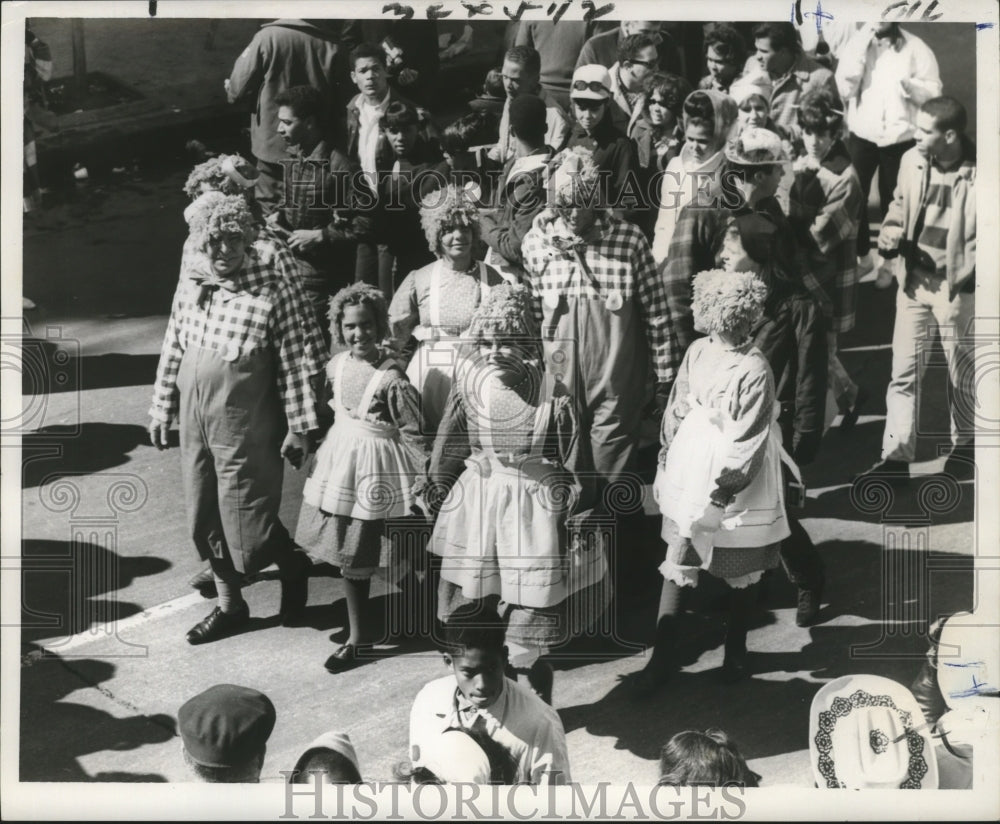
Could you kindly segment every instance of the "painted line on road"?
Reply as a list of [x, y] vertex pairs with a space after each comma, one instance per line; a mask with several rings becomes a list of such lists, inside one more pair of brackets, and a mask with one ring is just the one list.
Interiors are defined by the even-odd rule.
[[171, 616], [179, 612], [207, 601], [197, 592], [192, 592], [118, 621], [107, 622], [96, 625], [78, 634], [53, 641], [40, 641], [36, 643], [48, 652], [60, 655], [73, 651], [87, 645], [123, 635], [122, 633]]

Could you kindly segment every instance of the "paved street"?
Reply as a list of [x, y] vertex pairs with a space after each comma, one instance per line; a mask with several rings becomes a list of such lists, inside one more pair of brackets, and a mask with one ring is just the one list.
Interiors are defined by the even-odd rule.
[[[185, 699], [215, 682], [235, 682], [262, 689], [273, 698], [280, 718], [268, 749], [264, 779], [274, 781], [321, 728], [345, 729], [356, 743], [365, 777], [387, 779], [406, 752], [408, 706], [421, 684], [445, 672], [433, 648], [385, 639], [378, 661], [334, 677], [321, 667], [345, 621], [341, 583], [318, 574], [311, 583], [308, 627], [288, 629], [276, 625], [279, 583], [271, 577], [246, 590], [254, 620], [250, 632], [201, 648], [186, 645], [183, 634], [211, 608], [185, 582], [200, 567], [185, 531], [177, 450], [158, 452], [145, 441], [145, 415], [184, 232], [180, 187], [187, 169], [178, 162], [173, 167], [119, 175], [68, 193], [25, 233], [25, 291], [40, 307], [26, 316], [39, 355], [48, 360], [50, 394], [42, 396], [26, 370], [23, 510], [24, 566], [22, 698], [21, 780], [176, 781], [186, 777], [173, 727], [176, 710]], [[755, 678], [739, 687], [722, 687], [713, 679], [722, 655], [723, 614], [708, 591], [684, 618], [683, 671], [659, 696], [644, 702], [632, 700], [620, 679], [643, 666], [657, 598], [658, 518], [647, 518], [642, 535], [619, 544], [616, 563], [619, 600], [602, 637], [583, 639], [556, 659], [555, 703], [567, 729], [574, 779], [585, 782], [654, 779], [659, 746], [680, 729], [722, 726], [736, 737], [766, 782], [811, 785], [807, 754], [808, 702], [821, 682], [852, 672], [875, 672], [909, 683], [920, 661], [888, 654], [921, 652], [923, 621], [973, 604], [973, 485], [945, 484], [930, 474], [894, 499], [851, 502], [850, 477], [875, 459], [881, 434], [894, 296], [864, 284], [857, 332], [847, 338], [844, 363], [874, 398], [853, 434], [828, 433], [818, 462], [806, 472], [811, 492], [804, 522], [826, 561], [829, 580], [821, 624], [808, 630], [794, 627], [794, 591], [779, 572], [772, 577], [749, 643]], [[925, 432], [946, 432], [944, 370], [931, 368], [920, 422]], [[928, 555], [906, 546], [930, 550], [931, 572], [912, 578], [912, 591], [884, 587], [910, 563], [924, 564]], [[288, 471], [283, 513], [293, 524], [304, 472]], [[933, 450], [945, 438], [927, 438], [920, 473], [939, 469]], [[376, 590], [377, 602], [387, 614], [392, 594]], [[909, 534], [910, 544], [901, 539], [889, 550], [887, 534]], [[922, 505], [937, 507], [929, 525]], [[882, 626], [882, 616], [903, 622]]]

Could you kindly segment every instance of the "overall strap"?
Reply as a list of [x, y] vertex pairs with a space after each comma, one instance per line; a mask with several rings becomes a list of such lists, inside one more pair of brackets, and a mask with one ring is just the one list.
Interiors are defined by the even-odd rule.
[[488, 273], [486, 265], [484, 261], [479, 261], [479, 268], [480, 294], [480, 303], [485, 302], [488, 296], [490, 288], [488, 277]]
[[440, 259], [433, 264], [430, 276], [429, 295], [429, 314], [430, 326], [435, 329], [441, 326], [440, 292], [442, 263]]
[[392, 359], [385, 359], [375, 370], [374, 374], [370, 377], [356, 411], [357, 417], [361, 418], [368, 413], [370, 407], [375, 393], [382, 382], [384, 376], [392, 364]]
[[347, 410], [343, 403], [343, 376], [344, 370], [349, 353], [345, 351], [337, 355], [334, 360], [332, 372], [332, 377], [333, 399], [331, 405], [338, 414], [342, 411], [347, 415]]
[[530, 451], [531, 456], [541, 456], [544, 448], [546, 435], [554, 404], [552, 396], [553, 382], [548, 372], [543, 372], [539, 398], [539, 403], [536, 413]]

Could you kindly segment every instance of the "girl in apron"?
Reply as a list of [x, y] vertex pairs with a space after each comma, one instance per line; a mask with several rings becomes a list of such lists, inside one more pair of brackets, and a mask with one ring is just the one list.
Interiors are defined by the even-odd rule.
[[701, 569], [724, 581], [730, 589], [730, 606], [722, 678], [729, 683], [745, 675], [747, 625], [763, 572], [778, 565], [780, 542], [790, 534], [784, 506], [781, 461], [790, 461], [781, 446], [773, 377], [766, 359], [753, 344], [749, 332], [762, 313], [767, 288], [754, 274], [712, 270], [695, 276], [692, 306], [696, 328], [709, 336], [696, 340], [685, 355], [662, 422], [660, 461], [653, 491], [663, 516], [662, 536], [667, 545], [666, 559], [659, 568], [664, 578], [654, 650], [650, 661], [635, 681], [639, 692], [649, 692], [666, 680], [670, 671], [670, 647], [681, 587], [695, 587]]
[[484, 599], [507, 618], [506, 639], [515, 669], [528, 671], [541, 655], [587, 628], [603, 613], [609, 599], [604, 545], [575, 527], [582, 491], [580, 476], [589, 476], [588, 442], [580, 437], [574, 403], [565, 388], [544, 374], [536, 329], [530, 319], [529, 291], [523, 286], [503, 285], [492, 290], [487, 301], [476, 311], [469, 334], [478, 343], [478, 355], [465, 362], [452, 390], [431, 459], [429, 478], [440, 508], [429, 548], [440, 559], [439, 618], [444, 621], [459, 606]]
[[361, 282], [339, 291], [330, 302], [333, 341], [349, 348], [331, 358], [326, 370], [336, 420], [318, 451], [310, 477], [305, 484], [295, 540], [315, 558], [339, 568], [345, 582], [350, 635], [324, 664], [333, 673], [364, 663], [364, 653], [370, 650], [373, 632], [368, 607], [371, 578], [378, 571], [393, 583], [402, 579], [408, 571], [408, 563], [400, 554], [399, 533], [389, 534], [386, 520], [408, 517], [414, 504], [413, 485], [426, 460], [426, 446], [420, 433], [419, 396], [392, 358], [377, 346], [387, 332], [387, 309], [382, 292]]
[[[421, 219], [430, 249], [439, 257], [436, 261], [408, 274], [393, 297], [389, 310], [389, 344], [407, 365], [407, 377], [420, 394], [425, 435], [433, 437], [440, 422], [458, 361], [459, 345], [475, 310], [490, 287], [504, 282], [502, 276], [493, 268], [475, 259], [474, 252], [480, 242], [480, 228], [478, 212], [474, 198], [452, 184], [427, 196], [421, 208]], [[407, 346], [411, 336], [417, 341], [416, 348], [407, 359]]]

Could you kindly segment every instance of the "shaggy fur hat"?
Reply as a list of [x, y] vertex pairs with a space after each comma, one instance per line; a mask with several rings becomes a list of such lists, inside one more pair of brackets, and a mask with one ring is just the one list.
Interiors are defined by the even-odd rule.
[[259, 173], [255, 167], [239, 154], [215, 156], [195, 166], [184, 184], [184, 193], [193, 200], [203, 193], [203, 187], [226, 194], [238, 194], [254, 186]]
[[475, 198], [465, 189], [450, 184], [444, 188], [431, 192], [423, 199], [420, 209], [420, 219], [431, 253], [440, 254], [440, 240], [445, 231], [458, 227], [468, 227], [472, 232], [474, 245], [480, 238], [479, 210]]
[[721, 332], [741, 339], [745, 337], [755, 322], [761, 317], [767, 293], [766, 285], [755, 274], [747, 272], [731, 273], [716, 269], [701, 272], [694, 278], [692, 308], [695, 328], [703, 333]]
[[330, 330], [333, 341], [342, 345], [346, 344], [342, 331], [341, 324], [346, 306], [364, 306], [372, 313], [375, 323], [377, 340], [383, 340], [388, 333], [388, 306], [384, 293], [373, 286], [363, 283], [355, 283], [339, 291], [331, 298], [328, 316], [330, 323]]
[[530, 293], [526, 286], [504, 283], [490, 289], [486, 297], [476, 310], [471, 321], [469, 332], [470, 337], [489, 340], [498, 337], [537, 338], [538, 335], [531, 306]]
[[573, 205], [580, 202], [595, 203], [592, 192], [599, 182], [599, 170], [591, 151], [581, 146], [565, 149], [557, 154], [549, 164], [547, 185], [549, 205]]
[[191, 236], [199, 248], [205, 248], [211, 238], [217, 238], [227, 234], [240, 233], [248, 244], [256, 238], [258, 227], [251, 211], [244, 197], [240, 195], [225, 195], [220, 192], [206, 192], [189, 205], [185, 211], [185, 218], [188, 222]]

